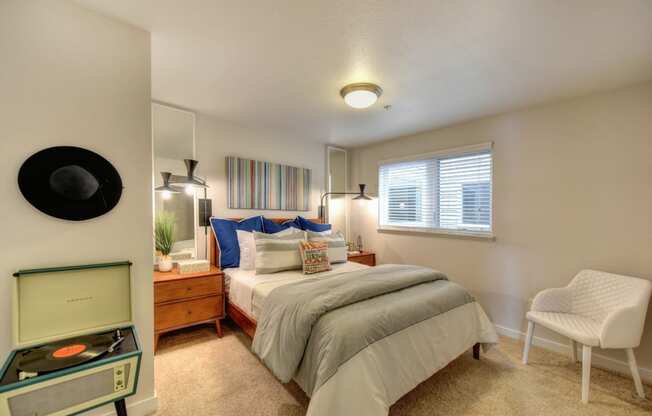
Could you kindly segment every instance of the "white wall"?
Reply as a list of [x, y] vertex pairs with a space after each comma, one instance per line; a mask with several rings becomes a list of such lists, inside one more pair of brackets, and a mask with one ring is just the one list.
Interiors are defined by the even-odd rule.
[[[128, 400], [131, 404], [154, 397], [152, 340], [153, 328], [152, 271], [152, 161], [150, 119], [150, 42], [148, 33], [86, 10], [64, 1], [2, 0], [0, 4], [0, 151], [3, 160], [0, 164], [0, 221], [2, 233], [0, 256], [0, 352], [3, 361], [11, 349], [11, 273], [20, 268], [79, 264], [130, 259], [133, 263], [132, 274], [135, 284], [135, 320], [144, 350], [138, 395]], [[82, 222], [70, 222], [49, 217], [32, 207], [22, 196], [17, 185], [17, 173], [23, 161], [34, 152], [55, 145], [73, 145], [87, 148], [106, 157], [119, 171], [125, 187], [119, 204], [105, 216]], [[105, 412], [113, 407], [105, 407], [94, 412]]]
[[[299, 215], [309, 218], [316, 218], [320, 195], [324, 188], [325, 156], [325, 145], [286, 133], [270, 130], [252, 129], [224, 122], [199, 113], [196, 120], [196, 156], [199, 162], [196, 174], [207, 179], [209, 185], [208, 198], [212, 199], [212, 208], [213, 216], [230, 218], [235, 217], [246, 217], [256, 215], [265, 215], [271, 218], [292, 218]], [[312, 169], [312, 188], [310, 202], [310, 211], [250, 210], [227, 209], [226, 156], [234, 156], [278, 163]], [[204, 228], [197, 230], [198, 256], [202, 256], [204, 252]], [[202, 191], [198, 191], [197, 196], [203, 197]]]
[[[360, 210], [351, 209], [352, 237], [360, 233], [368, 246], [376, 251], [380, 262], [421, 264], [442, 270], [471, 290], [480, 300], [496, 324], [516, 330], [524, 330], [523, 318], [530, 298], [543, 288], [565, 286], [580, 269], [591, 268], [652, 279], [652, 82], [632, 87], [474, 121], [353, 150], [351, 154], [351, 184], [368, 183], [371, 192], [377, 194], [379, 160], [423, 153], [475, 143], [494, 141], [494, 196], [495, 242], [400, 233], [381, 233], [377, 231], [377, 201]], [[641, 366], [652, 369], [652, 311], [648, 318], [641, 347], [636, 350]], [[565, 342], [544, 331], [536, 331], [544, 338]], [[622, 361], [625, 357], [619, 352], [608, 355]]]

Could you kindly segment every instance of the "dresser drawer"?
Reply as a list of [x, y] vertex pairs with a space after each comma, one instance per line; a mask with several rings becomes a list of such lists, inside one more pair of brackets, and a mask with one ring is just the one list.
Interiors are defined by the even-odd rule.
[[164, 330], [169, 328], [186, 326], [193, 323], [217, 318], [223, 316], [223, 309], [224, 307], [223, 296], [212, 296], [204, 298], [182, 301], [182, 302], [157, 305], [155, 309], [155, 327], [156, 331]]
[[220, 275], [213, 275], [194, 278], [182, 279], [166, 282], [159, 282], [155, 284], [154, 291], [154, 295], [155, 303], [160, 303], [177, 300], [209, 295], [216, 295], [222, 293], [222, 279]]

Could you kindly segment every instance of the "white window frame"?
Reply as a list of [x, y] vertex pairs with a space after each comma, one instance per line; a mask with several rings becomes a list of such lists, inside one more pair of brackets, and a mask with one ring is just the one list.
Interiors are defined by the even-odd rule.
[[404, 162], [423, 160], [427, 159], [460, 156], [477, 152], [491, 151], [491, 198], [490, 229], [486, 231], [462, 230], [454, 230], [443, 228], [431, 228], [407, 226], [387, 225], [381, 225], [381, 212], [383, 201], [379, 201], [378, 206], [378, 226], [377, 230], [380, 232], [399, 232], [433, 234], [444, 236], [477, 238], [495, 240], [494, 213], [494, 171], [493, 167], [494, 161], [494, 155], [493, 142], [486, 142], [477, 144], [464, 146], [398, 158], [386, 159], [378, 162], [378, 178], [380, 184], [380, 167], [383, 165]]

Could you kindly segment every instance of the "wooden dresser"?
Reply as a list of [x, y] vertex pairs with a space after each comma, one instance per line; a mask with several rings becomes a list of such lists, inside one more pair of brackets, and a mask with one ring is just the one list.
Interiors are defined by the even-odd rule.
[[363, 251], [356, 254], [347, 254], [348, 261], [355, 262], [366, 265], [371, 266], [375, 266], [376, 264], [375, 253]]
[[154, 346], [154, 351], [156, 351], [160, 335], [166, 332], [198, 324], [214, 323], [218, 336], [222, 337], [222, 331], [220, 321], [225, 315], [224, 298], [224, 274], [217, 268], [212, 265], [210, 271], [190, 274], [180, 274], [175, 270], [168, 272], [154, 272], [155, 333]]

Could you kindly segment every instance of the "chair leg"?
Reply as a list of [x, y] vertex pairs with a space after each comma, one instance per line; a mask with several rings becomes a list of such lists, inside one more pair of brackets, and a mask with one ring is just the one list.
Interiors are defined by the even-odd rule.
[[582, 368], [582, 384], [581, 399], [582, 403], [588, 403], [589, 399], [590, 371], [591, 369], [591, 356], [592, 348], [591, 346], [583, 345]]
[[626, 349], [630, 371], [631, 371], [637, 393], [640, 398], [645, 398], [645, 394], [640, 376], [635, 357], [634, 353], [632, 348]]
[[573, 363], [576, 363], [578, 361], [577, 350], [577, 342], [571, 339], [570, 341], [571, 351], [571, 356]]
[[528, 321], [528, 325], [524, 348], [522, 360], [523, 364], [527, 364], [528, 360], [529, 353], [530, 347], [532, 343], [533, 334], [535, 325], [533, 321]]

